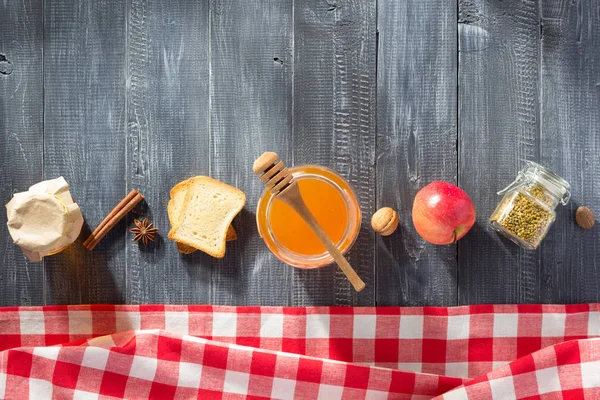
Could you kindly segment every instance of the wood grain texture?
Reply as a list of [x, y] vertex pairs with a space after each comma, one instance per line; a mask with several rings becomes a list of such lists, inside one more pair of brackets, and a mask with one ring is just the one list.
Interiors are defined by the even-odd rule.
[[[2, 206], [9, 202], [13, 193], [24, 191], [37, 182], [42, 174], [43, 158], [43, 71], [42, 67], [43, 41], [43, 2], [38, 0], [5, 3], [0, 6], [0, 189]], [[0, 229], [0, 306], [19, 305], [34, 305], [43, 304], [43, 263], [29, 263], [18, 247], [14, 245], [3, 219]]]
[[[600, 277], [599, 225], [586, 232], [574, 223], [575, 208], [586, 204], [600, 217], [597, 188], [600, 183], [600, 8], [595, 0], [267, 0], [252, 3], [234, 0], [175, 1], [143, 0], [25, 0], [0, 2], [0, 197], [5, 204], [16, 193], [43, 179], [65, 176], [87, 222], [80, 240], [64, 252], [35, 265], [27, 262], [4, 228], [0, 230], [0, 306], [75, 303], [139, 303], [263, 305], [445, 305], [484, 303], [571, 303], [599, 301]], [[313, 163], [331, 167], [351, 182], [359, 198], [364, 220], [359, 239], [347, 257], [368, 287], [358, 295], [335, 266], [310, 271], [296, 270], [278, 261], [263, 244], [256, 231], [254, 211], [263, 187], [250, 169], [255, 158], [266, 150], [276, 151], [288, 165]], [[183, 256], [166, 236], [170, 228], [166, 208], [172, 185], [197, 174], [209, 175], [238, 187], [247, 193], [247, 206], [234, 222], [239, 238], [228, 244], [226, 257], [218, 261], [200, 252]], [[487, 220], [501, 198], [495, 194], [513, 180], [525, 160], [539, 161], [571, 182], [573, 197], [568, 207], [558, 207], [558, 219], [538, 252], [523, 251], [491, 230]], [[458, 183], [473, 199], [478, 212], [477, 225], [456, 247], [425, 244], [414, 231], [411, 215], [413, 197], [420, 188], [437, 179]], [[90, 253], [80, 243], [131, 188], [139, 188], [147, 200], [125, 219]], [[391, 237], [376, 237], [368, 224], [373, 211], [387, 205], [399, 211], [401, 227]], [[131, 243], [129, 229], [135, 217], [148, 217], [161, 230], [157, 243], [146, 248]]]
[[543, 164], [565, 178], [571, 185], [572, 198], [567, 207], [558, 206], [556, 222], [542, 245], [541, 254], [542, 269], [540, 278], [542, 283], [541, 301], [560, 303], [599, 302], [600, 284], [600, 247], [598, 243], [600, 232], [598, 224], [590, 231], [586, 231], [574, 224], [575, 211], [580, 204], [589, 207], [595, 212], [596, 216], [600, 215], [600, 103], [600, 8], [595, 0], [558, 1], [554, 0], [542, 0], [542, 64], [541, 160]]
[[540, 274], [539, 253], [523, 250], [494, 232], [489, 225], [488, 219], [500, 200], [496, 193], [515, 179], [517, 173], [524, 165], [524, 160], [539, 161], [540, 126], [539, 121], [539, 71], [540, 53], [539, 30], [539, 0], [515, 0], [500, 2], [491, 2], [480, 0], [459, 0], [459, 82], [459, 184], [473, 199], [477, 212], [476, 224], [472, 231], [458, 243], [458, 276], [459, 304], [490, 303], [534, 303], [540, 301]]
[[[346, 0], [342, 1], [311, 1], [294, 3], [294, 95], [293, 160], [291, 164], [299, 165], [309, 163], [322, 165], [334, 169], [350, 182], [356, 192], [364, 218], [368, 219], [374, 210], [375, 200], [375, 105], [376, 63], [376, 3], [372, 0], [362, 1]], [[375, 291], [374, 235], [368, 224], [363, 224], [356, 243], [348, 254], [348, 260], [367, 286], [363, 291], [357, 294], [341, 271], [335, 265], [316, 270], [293, 270], [292, 305], [375, 305]]]
[[207, 1], [196, 2], [180, 0], [166, 2], [155, 0], [130, 0], [128, 5], [127, 66], [128, 85], [127, 98], [127, 188], [137, 188], [145, 197], [145, 204], [129, 216], [128, 226], [132, 226], [132, 219], [146, 217], [160, 229], [157, 242], [146, 247], [131, 242], [132, 235], [127, 234], [127, 303], [136, 303], [192, 304], [209, 302], [210, 257], [199, 252], [189, 255], [179, 254], [175, 243], [167, 238], [170, 227], [167, 212], [170, 189], [177, 183], [192, 176], [209, 174], [209, 6]]
[[292, 108], [292, 77], [294, 62], [292, 55], [293, 35], [292, 0], [272, 0], [257, 2], [243, 2], [231, 0], [212, 0], [211, 4], [211, 43], [210, 175], [243, 190], [247, 197], [246, 206], [233, 222], [238, 234], [238, 240], [228, 243], [225, 259], [210, 261], [211, 277], [209, 284], [211, 304], [240, 304], [273, 305], [289, 304], [291, 289], [291, 267], [281, 263], [268, 251], [257, 233], [255, 215], [256, 205], [264, 187], [252, 171], [253, 161], [265, 151], [274, 151], [284, 160], [290, 160]]
[[117, 0], [103, 0], [91, 2], [80, 0], [57, 0], [44, 2], [44, 116], [45, 120], [44, 153], [44, 178], [48, 179], [63, 176], [69, 184], [74, 200], [80, 205], [87, 224], [78, 241], [60, 254], [45, 259], [46, 275], [46, 302], [50, 304], [73, 303], [125, 303], [125, 225], [122, 221], [106, 236], [93, 252], [89, 252], [80, 245], [91, 227], [95, 227], [126, 194], [125, 181], [125, 56], [125, 3]]
[[403, 1], [381, 0], [378, 4], [378, 19], [379, 41], [377, 97], [378, 116], [377, 133], [377, 207], [390, 206], [399, 212], [400, 228], [391, 236], [377, 239], [377, 305], [456, 305], [456, 245], [438, 246], [425, 243], [414, 230], [411, 214], [413, 200], [418, 190], [435, 180], [456, 182], [457, 161], [456, 148], [457, 133], [456, 86], [456, 3], [451, 0], [421, 1]]

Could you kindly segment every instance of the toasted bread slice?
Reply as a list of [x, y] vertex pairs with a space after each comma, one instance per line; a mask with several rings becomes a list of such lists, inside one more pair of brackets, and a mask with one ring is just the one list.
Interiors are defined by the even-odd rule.
[[176, 242], [176, 245], [179, 252], [183, 254], [190, 254], [196, 252], [197, 250], [196, 248], [186, 245], [182, 243]]
[[171, 208], [172, 223], [178, 221], [172, 228], [168, 235], [170, 239], [203, 251], [216, 258], [222, 258], [225, 253], [225, 244], [228, 230], [232, 220], [244, 206], [246, 199], [245, 194], [238, 189], [206, 176], [201, 176], [189, 179], [183, 204], [180, 209], [179, 218], [175, 219], [176, 215], [177, 203], [174, 196]]
[[[191, 178], [180, 182], [173, 187], [170, 192], [171, 199], [168, 203], [167, 209], [171, 227], [175, 227], [178, 223], [181, 210], [187, 191], [187, 186]], [[177, 247], [179, 252], [185, 254], [190, 254], [196, 251], [196, 249], [181, 243], [177, 243]]]
[[[176, 226], [179, 222], [180, 215], [187, 191], [188, 183], [195, 178], [190, 178], [181, 182], [180, 182], [171, 189], [170, 193], [171, 197], [167, 209], [170, 222], [172, 228]], [[177, 243], [177, 247], [180, 253], [185, 254], [190, 254], [196, 251], [197, 249], [181, 243]], [[237, 239], [237, 233], [231, 224], [227, 230], [226, 241], [232, 241]]]
[[235, 241], [237, 238], [237, 234], [234, 228], [233, 229], [233, 225], [229, 225], [226, 236], [226, 241]]
[[[190, 254], [196, 251], [197, 251], [197, 249], [179, 242], [176, 242], [177, 248], [180, 253], [185, 254]], [[237, 234], [235, 230], [231, 224], [228, 229], [226, 237], [226, 241], [233, 241], [237, 239]]]

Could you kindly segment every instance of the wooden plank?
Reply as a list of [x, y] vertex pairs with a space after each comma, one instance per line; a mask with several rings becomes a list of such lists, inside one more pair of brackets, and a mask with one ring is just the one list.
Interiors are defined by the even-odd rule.
[[[43, 158], [43, 74], [42, 66], [43, 6], [42, 0], [32, 0], [20, 2], [5, 2], [0, 7], [0, 191], [2, 204], [8, 203], [14, 193], [26, 190], [33, 184], [38, 182], [42, 174]], [[29, 263], [20, 250], [13, 242], [6, 228], [0, 229], [0, 306], [21, 305], [43, 305], [43, 263]]]
[[517, 173], [524, 165], [524, 160], [539, 161], [539, 7], [538, 0], [491, 2], [480, 0], [459, 0], [459, 183], [472, 197], [478, 213], [476, 226], [459, 244], [458, 288], [460, 304], [487, 303], [532, 303], [540, 300], [539, 253], [523, 250], [494, 232], [487, 221], [501, 198], [495, 194], [515, 179]]
[[[209, 3], [180, 0], [166, 2], [151, 0], [130, 0], [128, 12], [127, 69], [129, 86], [127, 96], [127, 187], [139, 189], [145, 195], [146, 205], [128, 218], [128, 225], [132, 226], [134, 218], [147, 217], [160, 229], [156, 244], [146, 247], [131, 243], [127, 246], [127, 303], [187, 304], [207, 303], [209, 299], [210, 257], [198, 252], [191, 255], [181, 255], [172, 241], [167, 238], [170, 227], [167, 212], [170, 190], [178, 182], [193, 176], [209, 174]], [[128, 233], [127, 242], [132, 239]]]
[[598, 243], [600, 236], [598, 224], [590, 231], [585, 231], [577, 226], [574, 221], [575, 210], [581, 205], [588, 206], [599, 216], [600, 158], [600, 53], [598, 46], [600, 39], [600, 9], [594, 0], [580, 0], [569, 2], [553, 0], [542, 0], [542, 66], [541, 157], [542, 163], [564, 177], [571, 185], [572, 199], [567, 207], [558, 206], [557, 221], [545, 240], [541, 251], [542, 261], [541, 280], [543, 284], [541, 298], [542, 302], [567, 303], [599, 302], [600, 284], [600, 255]]
[[399, 211], [400, 229], [390, 237], [377, 239], [377, 305], [456, 305], [456, 245], [437, 246], [423, 242], [414, 229], [411, 214], [413, 200], [418, 190], [434, 180], [442, 180], [455, 183], [457, 166], [456, 143], [457, 138], [456, 81], [456, 2], [451, 0], [422, 1], [418, 0], [404, 1], [383, 0], [378, 3], [378, 23], [379, 39], [377, 101], [378, 106], [377, 143], [377, 207], [390, 206]]
[[[376, 66], [376, 4], [374, 0], [362, 1], [347, 0], [343, 1], [294, 2], [295, 31], [294, 58], [295, 63], [294, 80], [293, 164], [318, 164], [334, 169], [350, 182], [358, 196], [364, 221], [368, 221], [375, 205], [375, 100]], [[348, 254], [349, 261], [367, 286], [361, 293], [356, 294], [342, 272], [334, 265], [317, 270], [294, 270], [292, 301], [294, 305], [375, 305], [375, 291], [374, 235], [367, 222], [362, 227], [357, 241]]]
[[276, 151], [284, 160], [290, 160], [290, 141], [292, 112], [292, 83], [293, 61], [291, 52], [293, 40], [292, 21], [292, 0], [272, 0], [257, 2], [242, 2], [230, 0], [215, 0], [210, 2], [211, 12], [211, 79], [210, 176], [245, 190], [248, 204], [234, 222], [239, 240], [228, 244], [225, 259], [207, 262], [211, 269], [210, 302], [217, 304], [251, 304], [274, 305], [289, 304], [291, 267], [284, 265], [271, 255], [257, 234], [254, 210], [264, 187], [252, 172], [252, 163], [264, 150]]
[[78, 242], [58, 255], [46, 258], [46, 300], [47, 304], [70, 303], [123, 303], [125, 299], [125, 223], [119, 223], [92, 253], [85, 250], [80, 243], [85, 237], [125, 195], [124, 143], [125, 113], [125, 3], [117, 0], [86, 1], [80, 0], [57, 0], [44, 2], [44, 92], [45, 106], [44, 177], [48, 179], [63, 175], [69, 183], [72, 195], [82, 209], [87, 225]]

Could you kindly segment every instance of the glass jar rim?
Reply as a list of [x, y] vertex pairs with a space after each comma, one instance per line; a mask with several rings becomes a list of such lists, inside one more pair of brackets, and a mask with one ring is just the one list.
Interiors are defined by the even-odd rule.
[[570, 184], [564, 179], [552, 171], [541, 165], [532, 161], [527, 161], [527, 165], [522, 172], [526, 180], [531, 180], [541, 184], [543, 186], [560, 200], [563, 205], [567, 204], [570, 198]]

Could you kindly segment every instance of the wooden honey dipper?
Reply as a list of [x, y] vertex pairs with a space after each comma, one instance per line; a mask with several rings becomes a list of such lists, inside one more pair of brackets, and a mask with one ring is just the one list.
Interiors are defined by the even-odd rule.
[[328, 236], [306, 205], [302, 197], [297, 183], [283, 162], [279, 160], [279, 156], [273, 152], [265, 152], [253, 163], [253, 171], [260, 179], [268, 190], [276, 197], [293, 208], [309, 226], [333, 258], [339, 267], [348, 279], [356, 291], [360, 292], [366, 285], [357, 274], [345, 258], [337, 247]]

